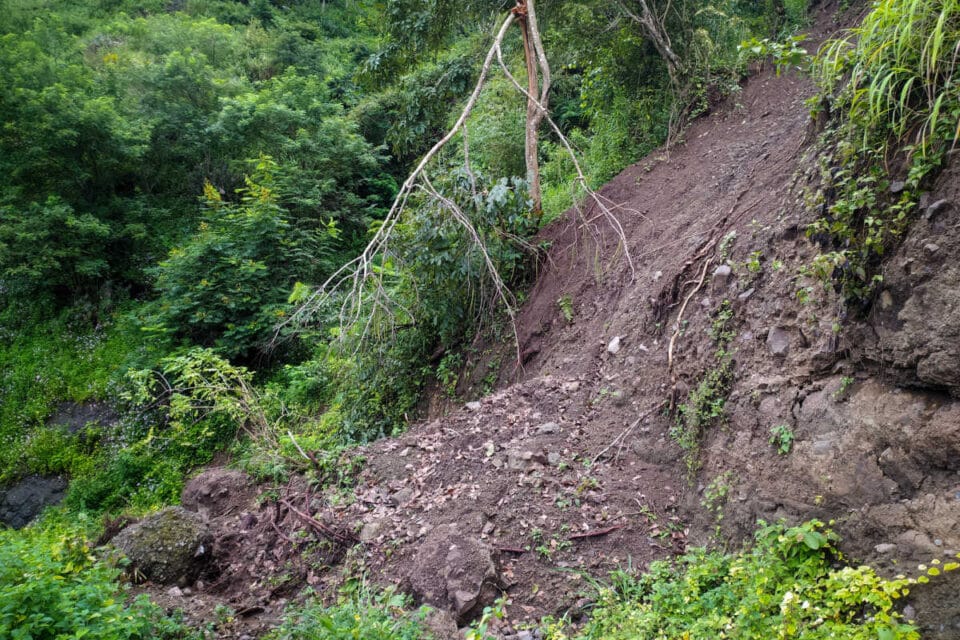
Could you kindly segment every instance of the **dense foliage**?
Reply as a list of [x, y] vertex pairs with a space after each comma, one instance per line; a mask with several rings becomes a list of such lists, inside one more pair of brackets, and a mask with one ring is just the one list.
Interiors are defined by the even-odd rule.
[[62, 526], [51, 526], [44, 528], [34, 528], [23, 533], [0, 530], [0, 637], [16, 640], [41, 640], [59, 638], [89, 638], [95, 640], [145, 640], [155, 638], [179, 638], [194, 637], [180, 623], [165, 616], [161, 608], [149, 602], [144, 595], [127, 604], [125, 592], [117, 582], [121, 569], [93, 556], [90, 544], [81, 533]]
[[622, 572], [614, 575], [613, 586], [601, 589], [600, 600], [591, 620], [580, 633], [568, 637], [559, 624], [548, 637], [557, 640], [568, 638], [613, 640], [695, 638], [731, 638], [759, 640], [774, 638], [836, 638], [872, 640], [917, 640], [920, 634], [894, 608], [898, 600], [909, 593], [911, 586], [928, 577], [885, 579], [868, 567], [841, 566], [835, 546], [836, 536], [815, 520], [795, 527], [759, 525], [752, 548], [730, 555], [696, 548], [674, 561], [654, 562], [647, 573], [635, 576]]

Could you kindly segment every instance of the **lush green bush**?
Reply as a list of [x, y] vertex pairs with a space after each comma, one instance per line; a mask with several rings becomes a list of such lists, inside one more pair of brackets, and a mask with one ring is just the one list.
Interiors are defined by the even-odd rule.
[[[773, 638], [843, 638], [847, 640], [917, 640], [920, 634], [895, 610], [899, 600], [918, 582], [927, 581], [927, 577], [883, 579], [868, 567], [840, 566], [841, 556], [834, 546], [837, 537], [816, 520], [794, 527], [761, 523], [752, 548], [732, 555], [695, 549], [673, 561], [653, 562], [647, 572], [637, 577], [622, 572], [614, 575], [613, 585], [602, 589], [598, 605], [584, 630], [572, 637], [583, 640], [603, 640], [735, 638], [745, 640], [769, 640]], [[568, 639], [562, 625], [556, 625], [548, 635], [551, 640]], [[954, 570], [955, 563], [943, 567]]]
[[148, 331], [185, 341], [189, 344], [212, 347], [231, 357], [249, 357], [257, 350], [264, 350], [273, 337], [275, 324], [284, 317], [284, 305], [296, 281], [309, 270], [309, 253], [317, 248], [316, 240], [292, 226], [273, 189], [273, 162], [264, 158], [242, 192], [242, 203], [234, 205], [223, 201], [215, 188], [208, 183], [204, 190], [206, 209], [196, 234], [185, 244], [172, 250], [168, 258], [157, 265], [155, 286], [160, 295], [146, 321]]
[[389, 590], [374, 595], [365, 585], [355, 593], [344, 595], [336, 605], [325, 608], [318, 599], [308, 597], [306, 603], [288, 609], [281, 624], [267, 636], [267, 640], [426, 640], [431, 637], [425, 630], [423, 622], [427, 612], [425, 608], [411, 610], [409, 598]]
[[114, 640], [188, 637], [187, 630], [176, 621], [166, 617], [161, 609], [142, 596], [129, 602], [124, 589], [118, 583], [119, 567], [94, 557], [89, 543], [78, 531], [55, 527], [33, 527], [20, 531], [0, 530], [0, 637], [12, 640], [50, 640], [66, 638], [82, 638]]

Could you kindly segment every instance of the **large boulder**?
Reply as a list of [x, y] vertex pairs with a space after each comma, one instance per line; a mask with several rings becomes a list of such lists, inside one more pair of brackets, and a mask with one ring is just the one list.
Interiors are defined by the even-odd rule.
[[449, 611], [460, 624], [464, 623], [485, 606], [492, 604], [505, 585], [500, 572], [499, 554], [497, 550], [479, 541], [476, 536], [462, 533], [455, 523], [434, 528], [420, 546], [413, 564], [413, 570], [408, 578], [411, 591], [422, 602]]
[[130, 570], [138, 577], [160, 584], [175, 584], [184, 586], [192, 583], [209, 569], [211, 560], [212, 537], [205, 519], [199, 514], [190, 512], [180, 507], [168, 507], [124, 529], [112, 540], [112, 544], [130, 559]]

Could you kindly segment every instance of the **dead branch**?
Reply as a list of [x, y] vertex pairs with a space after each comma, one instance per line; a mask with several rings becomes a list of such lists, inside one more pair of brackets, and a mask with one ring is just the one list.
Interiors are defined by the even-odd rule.
[[[340, 306], [339, 317], [342, 335], [346, 334], [345, 329], [358, 321], [368, 306], [370, 307], [361, 338], [368, 334], [374, 319], [380, 311], [392, 317], [394, 307], [401, 307], [384, 289], [383, 270], [377, 266], [377, 257], [390, 256], [389, 243], [392, 234], [406, 208], [409, 198], [430, 161], [460, 132], [476, 104], [490, 71], [494, 57], [507, 31], [515, 19], [514, 14], [507, 14], [484, 61], [476, 84], [456, 122], [438, 142], [428, 151], [403, 183], [390, 209], [371, 240], [360, 255], [340, 267], [323, 282], [294, 313], [278, 326], [278, 331], [291, 322], [302, 322], [332, 298], [333, 293], [347, 289]], [[508, 298], [504, 290], [498, 292], [503, 299]], [[366, 287], [372, 287], [372, 292], [366, 293]], [[494, 280], [502, 282], [498, 274]]]
[[641, 415], [629, 426], [625, 429], [612, 441], [592, 459], [591, 464], [595, 464], [603, 455], [619, 442], [624, 441], [635, 428], [645, 419], [664, 406], [666, 402], [662, 401], [645, 412]]
[[296, 515], [315, 530], [331, 540], [343, 546], [350, 546], [358, 541], [351, 535], [344, 535], [333, 530], [311, 516], [299, 510], [286, 500], [278, 501], [285, 506]]
[[[586, 177], [569, 141], [551, 117], [543, 104], [536, 100], [536, 105], [560, 141], [570, 158], [577, 174], [576, 181], [593, 201], [602, 213], [607, 222], [617, 235], [623, 249], [631, 274], [631, 279], [635, 278], [636, 273], [625, 232], [618, 218], [607, 206], [599, 195], [589, 187]], [[530, 100], [534, 100], [533, 96], [519, 83], [509, 70], [503, 59], [500, 43], [495, 44], [497, 59], [502, 71], [515, 88], [523, 94]]]
[[615, 525], [606, 528], [590, 531], [569, 536], [568, 540], [575, 540], [596, 537], [603, 536], [618, 530], [624, 528], [624, 525]]

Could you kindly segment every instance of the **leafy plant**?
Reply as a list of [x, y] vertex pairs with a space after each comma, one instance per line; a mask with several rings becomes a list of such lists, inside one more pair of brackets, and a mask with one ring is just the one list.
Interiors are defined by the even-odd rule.
[[429, 638], [424, 626], [424, 620], [428, 610], [423, 607], [413, 611], [408, 597], [389, 589], [376, 593], [364, 583], [352, 593], [344, 593], [337, 603], [328, 607], [323, 606], [319, 598], [308, 592], [304, 604], [289, 606], [279, 626], [264, 637], [268, 640], [417, 640]]
[[127, 594], [117, 581], [122, 569], [94, 556], [91, 545], [79, 530], [54, 525], [45, 527], [31, 527], [22, 531], [0, 530], [0, 637], [15, 639], [39, 638], [90, 638], [96, 640], [146, 640], [152, 638], [186, 638], [189, 631], [175, 620], [165, 616], [161, 608], [153, 604], [142, 594], [126, 605]]
[[770, 434], [769, 443], [774, 446], [780, 455], [786, 455], [791, 451], [795, 437], [793, 432], [789, 425], [785, 424], [780, 424], [770, 428]]
[[728, 495], [731, 489], [731, 483], [733, 475], [731, 471], [726, 471], [715, 478], [705, 487], [701, 504], [705, 509], [713, 515], [715, 527], [714, 535], [719, 538], [721, 531], [721, 525], [723, 518], [723, 508], [726, 503]]
[[779, 77], [784, 69], [790, 67], [800, 67], [808, 63], [810, 59], [806, 50], [799, 45], [806, 39], [806, 35], [800, 34], [788, 38], [782, 42], [774, 41], [768, 38], [759, 39], [754, 37], [741, 43], [738, 48], [742, 61], [747, 62], [771, 58], [775, 66], [777, 76]]
[[[836, 280], [850, 300], [867, 300], [880, 280], [877, 268], [880, 258], [904, 233], [916, 209], [919, 192], [941, 166], [945, 150], [960, 137], [960, 84], [955, 80], [956, 61], [952, 46], [960, 37], [960, 5], [954, 0], [879, 0], [858, 27], [823, 45], [813, 68], [822, 93], [814, 105], [815, 115], [827, 109], [834, 119], [834, 127], [825, 132], [821, 173], [823, 185], [810, 202], [819, 209], [820, 216], [807, 232], [827, 246], [814, 265], [821, 278]], [[890, 175], [891, 157], [900, 156], [896, 164], [906, 166], [901, 180]]]
[[315, 239], [292, 227], [274, 189], [275, 162], [268, 158], [262, 158], [253, 177], [247, 179], [247, 187], [241, 191], [242, 202], [238, 207], [223, 201], [215, 188], [208, 182], [204, 189], [205, 212], [196, 234], [183, 246], [174, 249], [156, 268], [156, 287], [160, 295], [146, 321], [145, 329], [155, 334], [183, 339], [194, 345], [216, 348], [229, 357], [249, 357], [257, 350], [264, 350], [274, 334], [274, 326], [285, 317], [285, 303], [295, 282], [306, 278], [310, 253], [319, 247]]
[[552, 626], [549, 640], [632, 640], [636, 638], [716, 638], [731, 637], [758, 640], [773, 638], [841, 638], [918, 640], [919, 632], [894, 609], [915, 584], [928, 580], [926, 576], [883, 578], [868, 567], [837, 567], [842, 557], [836, 549], [837, 536], [815, 519], [791, 528], [783, 524], [769, 525], [760, 521], [752, 548], [729, 555], [697, 548], [672, 561], [653, 562], [646, 573], [635, 577], [620, 571], [610, 585], [602, 588], [592, 618], [579, 632], [570, 635], [559, 625]]
[[563, 294], [557, 301], [557, 305], [561, 313], [568, 324], [573, 322], [574, 313], [572, 297], [568, 294]]

